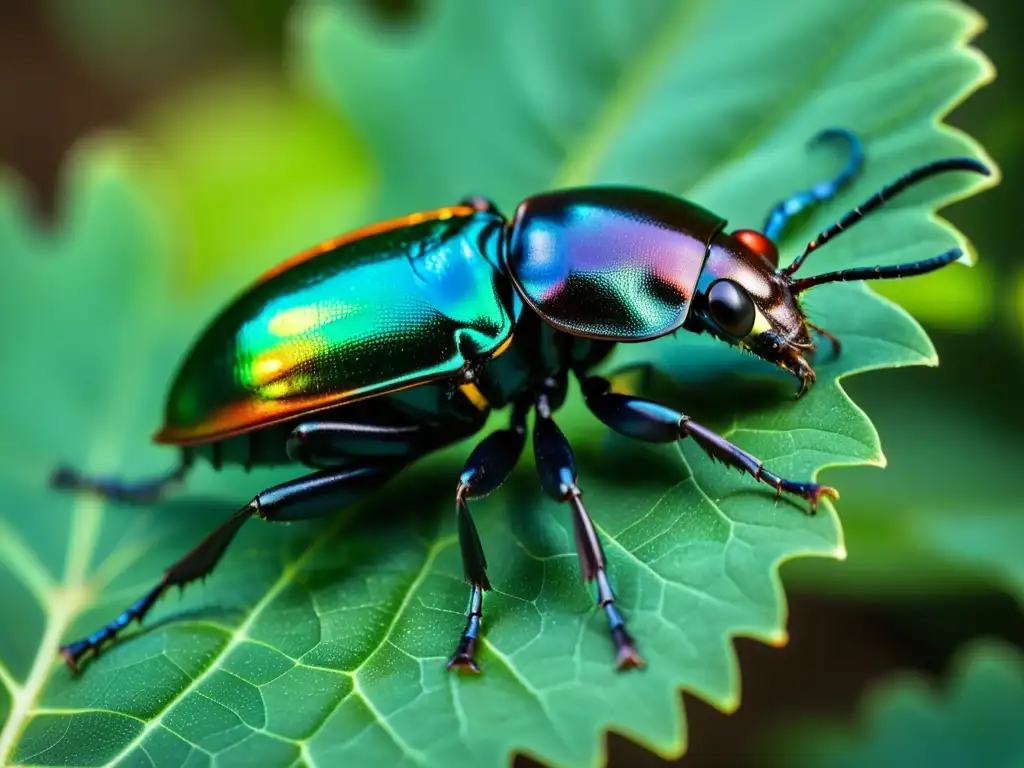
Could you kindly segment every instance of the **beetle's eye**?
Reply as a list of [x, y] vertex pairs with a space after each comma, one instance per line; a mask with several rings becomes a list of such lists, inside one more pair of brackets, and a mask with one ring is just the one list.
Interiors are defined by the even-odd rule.
[[755, 306], [750, 296], [742, 287], [730, 280], [722, 279], [712, 285], [708, 294], [709, 311], [712, 319], [726, 333], [738, 338], [744, 338], [751, 332], [755, 319]]

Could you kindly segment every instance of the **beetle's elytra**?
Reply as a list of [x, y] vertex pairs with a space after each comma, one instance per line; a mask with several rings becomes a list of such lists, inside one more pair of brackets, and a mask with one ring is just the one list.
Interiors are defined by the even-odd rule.
[[549, 192], [528, 198], [509, 220], [482, 198], [364, 228], [301, 252], [262, 276], [216, 317], [188, 353], [172, 385], [157, 442], [178, 446], [182, 462], [167, 476], [136, 484], [86, 478], [65, 467], [54, 473], [54, 485], [136, 503], [152, 502], [185, 474], [198, 456], [218, 468], [227, 463], [255, 466], [296, 463], [311, 473], [260, 493], [168, 570], [156, 586], [103, 629], [60, 650], [71, 667], [147, 612], [166, 590], [209, 575], [243, 523], [254, 515], [270, 521], [289, 521], [325, 515], [376, 489], [424, 454], [479, 432], [492, 409], [510, 408], [509, 426], [480, 440], [457, 480], [455, 497], [462, 562], [470, 593], [467, 623], [448, 666], [478, 671], [474, 650], [481, 631], [484, 592], [490, 588], [483, 549], [468, 503], [504, 483], [523, 451], [531, 411], [536, 462], [542, 489], [573, 515], [580, 568], [607, 617], [619, 668], [644, 664], [616, 603], [599, 539], [584, 506], [571, 447], [554, 420], [571, 375], [578, 378], [588, 409], [609, 428], [642, 441], [669, 442], [690, 437], [713, 456], [775, 489], [808, 499], [812, 515], [822, 495], [838, 496], [831, 487], [779, 478], [754, 457], [677, 411], [641, 398], [613, 392], [609, 380], [590, 373], [617, 344], [648, 341], [682, 329], [714, 335], [789, 371], [800, 380], [799, 397], [814, 382], [812, 330], [829, 338], [838, 353], [838, 340], [806, 319], [797, 297], [804, 291], [827, 282], [907, 277], [940, 268], [962, 256], [957, 248], [925, 261], [794, 278], [809, 255], [908, 187], [932, 176], [956, 170], [990, 174], [985, 166], [971, 158], [950, 158], [919, 167], [878, 192], [811, 241], [800, 256], [781, 271], [776, 243], [791, 216], [837, 194], [860, 170], [864, 156], [857, 136], [834, 128], [819, 135], [847, 140], [852, 158], [839, 176], [783, 201], [770, 211], [763, 229], [725, 232], [726, 220], [692, 203], [660, 192], [624, 187], [590, 187]]

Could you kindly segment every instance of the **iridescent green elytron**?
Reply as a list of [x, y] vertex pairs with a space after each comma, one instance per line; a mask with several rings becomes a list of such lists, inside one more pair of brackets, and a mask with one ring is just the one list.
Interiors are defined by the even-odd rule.
[[612, 388], [612, 381], [592, 373], [617, 343], [638, 343], [683, 330], [712, 335], [793, 373], [801, 382], [800, 397], [814, 381], [812, 330], [838, 341], [807, 319], [798, 299], [802, 291], [829, 282], [902, 277], [931, 271], [960, 258], [959, 249], [913, 264], [849, 270], [793, 279], [809, 254], [915, 183], [945, 171], [989, 172], [973, 158], [952, 158], [918, 168], [877, 193], [818, 236], [793, 263], [781, 270], [776, 245], [792, 215], [839, 192], [860, 170], [863, 157], [859, 140], [848, 131], [830, 130], [821, 135], [846, 139], [853, 155], [841, 175], [781, 202], [769, 214], [762, 230], [725, 231], [725, 220], [693, 203], [651, 190], [611, 186], [556, 191], [527, 198], [508, 221], [490, 201], [478, 199], [364, 228], [300, 253], [267, 273], [218, 315], [188, 353], [171, 389], [158, 442], [179, 446], [182, 465], [168, 476], [137, 484], [86, 478], [64, 468], [56, 473], [56, 484], [134, 503], [156, 499], [200, 457], [220, 465], [292, 463], [309, 469], [304, 476], [262, 491], [167, 571], [159, 584], [101, 630], [61, 649], [70, 667], [146, 614], [166, 590], [208, 576], [244, 522], [254, 515], [270, 521], [300, 520], [331, 513], [378, 489], [414, 460], [481, 431], [491, 411], [509, 406], [509, 424], [478, 442], [457, 479], [455, 509], [464, 575], [471, 591], [466, 623], [448, 667], [478, 671], [475, 653], [483, 618], [483, 593], [491, 588], [483, 549], [468, 502], [493, 492], [507, 479], [525, 448], [528, 416], [533, 415], [533, 442], [538, 476], [546, 495], [565, 506], [572, 519], [580, 569], [606, 616], [619, 668], [643, 666], [616, 601], [600, 540], [582, 500], [572, 448], [553, 418], [566, 396], [569, 376], [577, 377], [587, 407], [604, 424], [627, 436], [655, 443], [691, 438], [707, 453], [775, 489], [810, 500], [811, 513], [832, 488], [778, 477], [751, 455], [672, 408]]
[[497, 216], [465, 207], [438, 210], [417, 223], [408, 223], [322, 248], [285, 270], [275, 270], [238, 298], [217, 317], [188, 356], [171, 389], [165, 423], [158, 442], [186, 444], [221, 438], [356, 399], [453, 376], [490, 359], [512, 334], [512, 290], [495, 264], [480, 255], [495, 250], [503, 221]]

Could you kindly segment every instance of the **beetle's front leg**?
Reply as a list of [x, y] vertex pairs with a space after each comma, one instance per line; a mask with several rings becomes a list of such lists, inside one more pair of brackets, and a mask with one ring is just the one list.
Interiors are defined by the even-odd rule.
[[594, 415], [613, 430], [629, 437], [651, 442], [673, 442], [689, 436], [710, 456], [749, 474], [757, 480], [765, 483], [775, 489], [779, 496], [783, 491], [810, 500], [810, 514], [814, 514], [823, 495], [838, 499], [838, 492], [833, 488], [813, 483], [787, 480], [765, 469], [761, 461], [678, 411], [643, 398], [611, 392], [611, 384], [601, 377], [588, 377], [581, 383], [587, 405]]
[[538, 397], [534, 430], [534, 445], [536, 465], [543, 489], [548, 496], [557, 501], [569, 504], [573, 511], [573, 526], [579, 564], [585, 582], [596, 582], [596, 600], [607, 616], [610, 631], [616, 650], [616, 663], [619, 670], [630, 667], [643, 668], [644, 664], [627, 629], [625, 618], [615, 605], [615, 595], [606, 571], [607, 564], [601, 543], [592, 521], [582, 501], [582, 491], [578, 485], [574, 455], [570, 444], [553, 419], [549, 399], [550, 390]]
[[470, 585], [470, 595], [467, 610], [467, 623], [454, 653], [448, 663], [448, 669], [462, 668], [480, 672], [474, 656], [482, 622], [483, 592], [491, 588], [486, 572], [486, 560], [481, 542], [467, 502], [471, 499], [481, 498], [496, 490], [507, 479], [522, 453], [525, 443], [525, 426], [528, 407], [517, 403], [513, 408], [511, 423], [507, 429], [493, 432], [479, 444], [470, 455], [460, 476], [456, 492], [456, 507], [458, 534], [465, 581]]

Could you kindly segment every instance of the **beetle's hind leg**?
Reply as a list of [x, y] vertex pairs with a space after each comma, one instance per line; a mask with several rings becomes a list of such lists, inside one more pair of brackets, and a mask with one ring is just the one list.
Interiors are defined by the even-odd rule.
[[482, 625], [483, 592], [490, 589], [483, 548], [468, 505], [468, 500], [481, 498], [496, 490], [507, 479], [521, 455], [525, 444], [526, 417], [529, 409], [529, 404], [518, 403], [513, 406], [511, 422], [509, 428], [494, 432], [481, 441], [470, 455], [460, 475], [456, 493], [456, 507], [458, 534], [465, 580], [470, 585], [470, 595], [467, 610], [467, 623], [453, 655], [447, 664], [449, 669], [462, 668], [480, 672], [474, 656]]
[[689, 436], [711, 457], [748, 474], [776, 490], [777, 495], [786, 492], [810, 501], [810, 514], [814, 514], [823, 495], [838, 499], [838, 493], [832, 488], [814, 483], [793, 481], [778, 476], [764, 468], [763, 462], [720, 436], [693, 421], [686, 415], [647, 399], [611, 392], [611, 384], [604, 378], [593, 376], [583, 379], [582, 388], [587, 406], [596, 417], [613, 430], [626, 436], [650, 442], [674, 442]]
[[91, 651], [98, 654], [102, 645], [112, 640], [133, 621], [141, 622], [152, 607], [171, 586], [181, 587], [207, 576], [213, 571], [242, 525], [254, 515], [270, 522], [288, 522], [320, 517], [345, 507], [360, 497], [381, 487], [405, 466], [405, 462], [383, 461], [310, 474], [263, 491], [230, 517], [187, 554], [167, 569], [159, 583], [103, 628], [81, 640], [62, 646], [61, 653], [72, 670], [78, 671], [80, 660]]
[[606, 557], [593, 523], [582, 501], [582, 491], [578, 485], [574, 455], [570, 443], [552, 418], [551, 398], [562, 400], [562, 388], [555, 381], [549, 380], [545, 390], [537, 400], [534, 436], [535, 463], [544, 492], [553, 499], [570, 505], [573, 512], [574, 537], [580, 566], [584, 582], [596, 582], [596, 602], [607, 616], [610, 633], [616, 649], [616, 664], [619, 670], [631, 667], [643, 668], [644, 664], [627, 629], [626, 620], [615, 604], [615, 594], [607, 574]]
[[764, 235], [777, 244], [786, 226], [791, 219], [814, 204], [822, 202], [834, 197], [860, 173], [864, 164], [864, 154], [861, 140], [853, 133], [845, 129], [832, 128], [822, 131], [813, 138], [811, 143], [816, 143], [825, 139], [836, 138], [844, 139], [850, 147], [850, 156], [846, 166], [836, 177], [817, 184], [809, 189], [796, 193], [774, 206], [767, 215], [763, 228]]
[[192, 455], [183, 450], [179, 463], [175, 468], [164, 475], [133, 482], [124, 481], [116, 478], [106, 478], [86, 476], [67, 466], [59, 466], [52, 474], [50, 480], [51, 487], [62, 490], [74, 492], [89, 492], [110, 500], [133, 504], [151, 504], [160, 500], [171, 488], [184, 480], [193, 463]]

